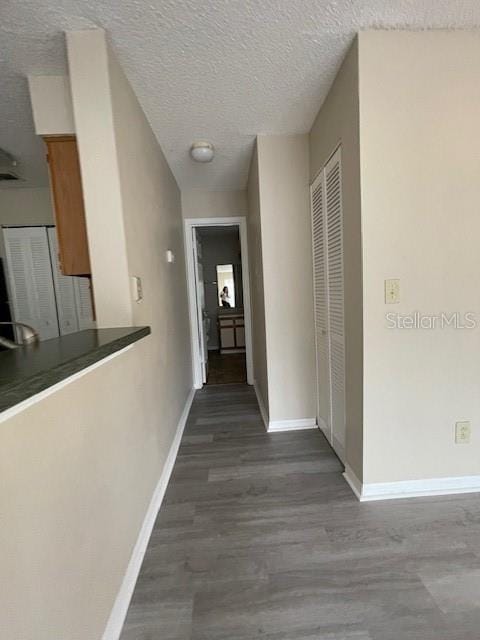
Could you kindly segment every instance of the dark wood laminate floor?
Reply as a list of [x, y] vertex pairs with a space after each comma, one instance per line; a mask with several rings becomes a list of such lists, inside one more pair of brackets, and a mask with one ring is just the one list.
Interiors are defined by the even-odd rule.
[[245, 353], [240, 353], [222, 354], [218, 351], [209, 351], [208, 374], [207, 385], [241, 383], [246, 383], [247, 379], [246, 370], [246, 357]]
[[123, 630], [121, 640], [445, 640], [478, 640], [480, 636], [480, 496], [468, 495], [359, 504], [341, 476], [342, 469], [320, 432], [312, 430], [266, 435], [251, 387], [231, 385], [205, 388], [196, 395], [166, 496], [152, 535]]

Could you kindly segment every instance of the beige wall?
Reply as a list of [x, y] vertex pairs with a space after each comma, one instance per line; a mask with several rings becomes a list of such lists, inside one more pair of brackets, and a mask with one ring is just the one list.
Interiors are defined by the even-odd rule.
[[265, 320], [265, 308], [261, 236], [260, 196], [259, 189], [258, 153], [256, 144], [252, 156], [247, 186], [248, 204], [247, 230], [248, 234], [250, 286], [251, 302], [253, 367], [255, 385], [268, 416], [269, 408]]
[[262, 136], [257, 137], [263, 277], [265, 308], [266, 347], [268, 374], [268, 408], [270, 421], [298, 420], [315, 418], [315, 376], [313, 310], [312, 259], [309, 195], [308, 135], [280, 136]]
[[147, 338], [132, 349], [0, 425], [0, 445], [2, 525], [0, 529], [0, 586], [2, 593], [2, 635], [5, 639], [40, 640], [63, 638], [70, 640], [100, 640], [111, 608], [163, 459], [162, 440], [167, 438], [167, 420], [155, 423], [138, 401], [143, 396], [141, 359], [150, 346]]
[[245, 216], [247, 212], [247, 198], [246, 191], [241, 190], [233, 191], [214, 191], [192, 190], [182, 190], [181, 196], [182, 200], [182, 209], [184, 218], [234, 217], [241, 216]]
[[[155, 138], [118, 64], [106, 48], [103, 32], [91, 31], [74, 34], [69, 40], [72, 85], [81, 69], [76, 56], [85, 57], [93, 87], [98, 91], [98, 100], [83, 102], [77, 93], [76, 113], [81, 113], [84, 123], [98, 116], [95, 122], [105, 146], [78, 129], [84, 185], [90, 196], [86, 201], [89, 237], [100, 230], [90, 222], [116, 212], [112, 204], [115, 198], [122, 214], [125, 258], [130, 273], [143, 277], [145, 301], [130, 308], [134, 323], [151, 325], [152, 335], [139, 342], [134, 347], [1, 425], [0, 444], [2, 525], [0, 533], [0, 588], [2, 592], [2, 637], [29, 640], [50, 640], [54, 637], [72, 640], [89, 640], [101, 638], [151, 498], [160, 477], [185, 403], [192, 386], [180, 193]], [[118, 229], [113, 229], [91, 245], [95, 281], [112, 281], [121, 256], [111, 255], [109, 263], [95, 256], [98, 251], [110, 252], [116, 245]], [[176, 263], [167, 265], [163, 253], [168, 247], [176, 253]], [[96, 114], [97, 104], [110, 95], [110, 107]], [[100, 306], [108, 314], [117, 301], [113, 299]], [[112, 165], [111, 150], [118, 151], [118, 166]], [[134, 167], [126, 161], [133, 156], [137, 159]]]
[[[388, 330], [385, 318], [386, 312], [436, 314], [442, 312], [474, 312], [480, 319], [480, 300], [475, 290], [480, 279], [479, 241], [480, 219], [478, 213], [480, 198], [478, 141], [480, 137], [480, 84], [477, 77], [480, 66], [480, 34], [476, 32], [372, 32], [360, 33], [360, 114], [361, 134], [364, 297], [364, 366], [365, 482], [378, 482], [480, 474], [480, 396], [477, 389], [480, 375], [480, 330]], [[454, 422], [464, 419], [472, 420], [472, 439], [470, 445], [454, 445]], [[400, 277], [400, 304], [384, 305], [384, 278]]]
[[[6, 188], [0, 190], [0, 227], [3, 225], [49, 225], [54, 224], [53, 211], [49, 188]], [[5, 252], [5, 248], [3, 240], [3, 235], [0, 231], [0, 257], [4, 258]]]
[[[110, 88], [109, 62], [103, 30], [67, 32], [67, 49], [75, 124], [81, 169], [87, 229], [97, 321], [97, 327], [132, 325], [132, 309], [129, 279], [130, 273], [127, 259], [125, 227], [118, 161], [117, 144], [113, 122], [113, 109]], [[92, 60], [96, 61], [92, 69]]]
[[0, 189], [0, 225], [46, 225], [54, 223], [53, 216], [53, 210], [51, 201], [49, 188], [9, 188], [7, 189]]
[[[310, 133], [310, 177], [311, 183], [340, 143], [342, 147], [344, 273], [345, 351], [345, 372], [346, 444], [345, 455], [346, 461], [360, 480], [363, 472], [363, 415], [362, 398], [363, 347], [361, 223], [359, 119], [358, 78], [358, 45], [356, 39], [343, 63], [328, 95], [318, 114]], [[319, 391], [321, 395], [325, 387], [320, 383]], [[327, 404], [325, 394], [320, 397]]]
[[75, 134], [75, 129], [70, 84], [68, 76], [29, 76], [28, 81], [36, 135], [42, 135]]

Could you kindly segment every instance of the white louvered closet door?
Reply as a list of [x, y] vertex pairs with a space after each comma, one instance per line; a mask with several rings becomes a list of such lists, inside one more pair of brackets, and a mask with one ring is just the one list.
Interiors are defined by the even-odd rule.
[[84, 277], [73, 277], [75, 300], [79, 330], [84, 330], [94, 328], [95, 324], [94, 319], [92, 301], [91, 282], [90, 278]]
[[340, 147], [326, 164], [324, 172], [327, 250], [327, 270], [328, 316], [330, 359], [331, 393], [331, 421], [332, 445], [342, 460], [344, 458], [345, 440], [345, 357], [344, 334], [344, 287], [343, 264], [343, 216], [341, 162], [341, 152]]
[[9, 286], [14, 320], [31, 325], [38, 331], [42, 340], [58, 337], [59, 331], [50, 257], [46, 227], [26, 227], [22, 228], [4, 228], [4, 236]]
[[331, 436], [330, 425], [331, 393], [328, 328], [326, 239], [324, 172], [323, 170], [311, 186], [312, 238], [313, 246], [314, 311], [316, 354], [317, 390], [317, 416], [319, 424], [330, 440]]
[[65, 276], [61, 273], [60, 268], [58, 254], [58, 243], [55, 227], [49, 227], [47, 230], [56, 298], [58, 315], [58, 321], [61, 335], [65, 335], [75, 332], [79, 330], [79, 325], [77, 317], [76, 304], [74, 285], [74, 278], [70, 276]]

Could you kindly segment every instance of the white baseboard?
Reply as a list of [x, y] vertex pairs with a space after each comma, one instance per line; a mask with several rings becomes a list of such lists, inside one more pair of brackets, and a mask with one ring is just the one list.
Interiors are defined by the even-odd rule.
[[313, 429], [317, 429], [317, 423], [315, 418], [306, 418], [304, 419], [269, 421], [267, 432], [277, 432], [298, 430]]
[[317, 422], [318, 426], [327, 438], [327, 441], [329, 438], [329, 429], [325, 421], [319, 415], [317, 418]]
[[448, 495], [468, 493], [480, 493], [480, 476], [468, 476], [441, 478], [434, 478], [417, 480], [366, 484], [360, 482], [350, 467], [347, 464], [343, 475], [357, 497], [361, 502], [394, 499]]
[[288, 420], [270, 421], [264, 403], [257, 381], [255, 379], [253, 384], [255, 391], [260, 411], [265, 428], [268, 433], [297, 430], [310, 429], [317, 428], [317, 423], [315, 418]]
[[362, 484], [361, 482], [353, 471], [349, 466], [350, 465], [345, 465], [345, 470], [343, 476], [357, 498], [362, 502]]
[[136, 542], [122, 582], [101, 640], [117, 640], [120, 636], [134, 589], [157, 515], [161, 506], [174, 464], [195, 393], [195, 389], [192, 389], [189, 394], [179, 421], [174, 439], [171, 446], [162, 472], [152, 497]]
[[268, 432], [268, 427], [269, 423], [268, 414], [266, 410], [262, 396], [259, 389], [258, 384], [255, 379], [253, 384], [257, 399], [258, 404], [262, 419], [264, 423], [265, 428]]

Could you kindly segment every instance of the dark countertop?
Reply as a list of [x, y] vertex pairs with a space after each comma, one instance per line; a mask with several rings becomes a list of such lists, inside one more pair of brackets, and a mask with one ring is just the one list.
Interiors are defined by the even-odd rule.
[[54, 385], [95, 363], [150, 334], [150, 327], [124, 327], [87, 330], [41, 342], [38, 346], [27, 346], [12, 350], [0, 352], [0, 412], [5, 410]]

